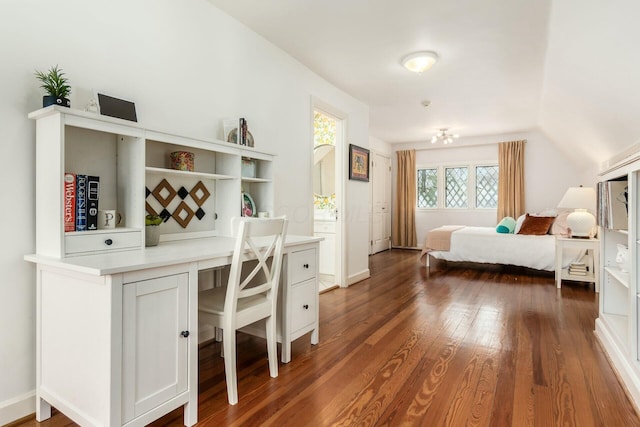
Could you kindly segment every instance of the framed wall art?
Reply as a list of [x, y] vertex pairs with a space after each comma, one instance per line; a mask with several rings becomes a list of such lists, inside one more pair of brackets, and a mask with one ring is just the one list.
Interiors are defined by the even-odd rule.
[[369, 150], [352, 144], [349, 144], [349, 180], [357, 180], [367, 182], [369, 181]]

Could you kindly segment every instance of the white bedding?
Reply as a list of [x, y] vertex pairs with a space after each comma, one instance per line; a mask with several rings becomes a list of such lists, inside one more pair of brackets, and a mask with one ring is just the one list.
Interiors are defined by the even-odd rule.
[[[451, 248], [448, 252], [432, 251], [428, 253], [433, 257], [450, 261], [501, 264], [520, 266], [541, 270], [555, 271], [555, 235], [526, 235], [497, 233], [494, 227], [465, 227], [451, 233]], [[578, 249], [565, 249], [563, 257], [563, 268], [567, 267], [571, 262], [579, 260], [585, 252]]]

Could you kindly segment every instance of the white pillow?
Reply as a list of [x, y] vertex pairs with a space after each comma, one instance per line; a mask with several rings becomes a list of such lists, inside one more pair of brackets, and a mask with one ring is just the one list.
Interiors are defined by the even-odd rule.
[[517, 220], [516, 219], [516, 224], [514, 228], [514, 234], [518, 234], [523, 223], [526, 217], [526, 214], [522, 214], [524, 215], [519, 216]]
[[530, 214], [531, 216], [542, 217], [557, 217], [558, 213], [557, 209], [549, 208], [537, 213], [534, 213]]

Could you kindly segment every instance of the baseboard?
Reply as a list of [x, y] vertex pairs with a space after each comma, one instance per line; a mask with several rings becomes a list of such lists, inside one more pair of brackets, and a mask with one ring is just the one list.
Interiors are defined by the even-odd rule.
[[619, 346], [617, 341], [609, 330], [605, 322], [598, 318], [595, 322], [595, 334], [597, 339], [618, 379], [625, 390], [628, 397], [638, 414], [640, 414], [640, 379], [637, 372], [629, 362], [627, 357]]
[[370, 277], [370, 271], [367, 267], [367, 269], [355, 274], [348, 277], [347, 280], [349, 286], [353, 284], [366, 279]]
[[26, 394], [0, 403], [0, 425], [4, 426], [5, 425], [35, 413], [35, 390]]

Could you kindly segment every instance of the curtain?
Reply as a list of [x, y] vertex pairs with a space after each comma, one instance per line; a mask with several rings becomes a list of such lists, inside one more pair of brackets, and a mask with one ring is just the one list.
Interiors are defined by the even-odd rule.
[[524, 171], [525, 140], [500, 143], [498, 148], [499, 160], [498, 204], [497, 215], [497, 222], [507, 216], [517, 218], [525, 212]]
[[415, 222], [416, 190], [416, 181], [415, 150], [397, 151], [397, 185], [394, 209], [393, 226], [392, 235], [393, 245], [399, 247], [417, 247], [417, 240]]

